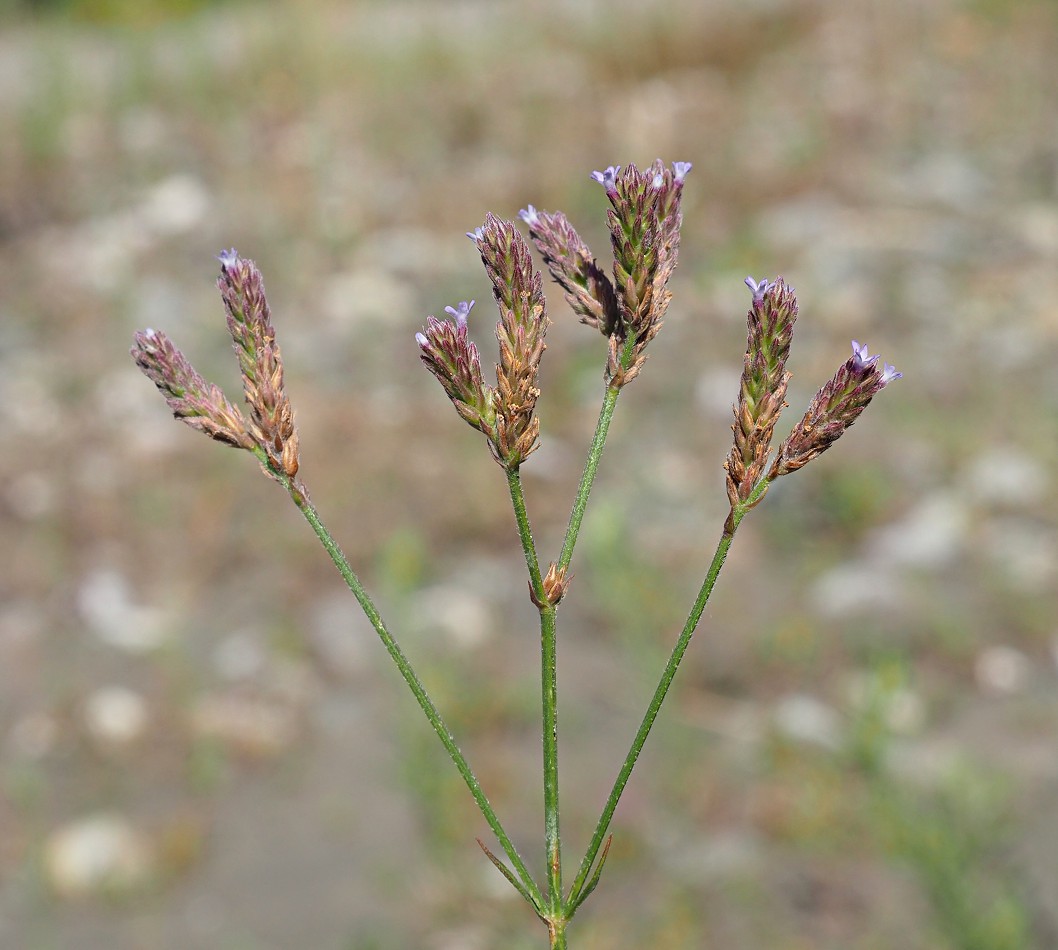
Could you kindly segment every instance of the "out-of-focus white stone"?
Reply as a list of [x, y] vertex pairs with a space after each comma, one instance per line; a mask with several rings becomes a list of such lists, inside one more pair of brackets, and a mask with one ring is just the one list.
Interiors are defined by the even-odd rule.
[[118, 748], [130, 746], [142, 738], [146, 731], [149, 718], [147, 703], [139, 693], [124, 687], [112, 686], [98, 689], [89, 696], [84, 705], [84, 721], [89, 734], [101, 745], [112, 748]]
[[220, 677], [231, 682], [251, 680], [260, 676], [266, 667], [268, 659], [266, 651], [259, 638], [249, 631], [238, 631], [223, 637], [213, 650], [213, 665]]
[[477, 594], [465, 589], [447, 586], [438, 586], [421, 591], [416, 598], [415, 611], [417, 624], [438, 629], [446, 635], [455, 646], [464, 649], [473, 649], [483, 644], [492, 635], [492, 617], [488, 606]]
[[321, 293], [321, 309], [333, 326], [340, 329], [352, 329], [372, 323], [390, 323], [407, 320], [407, 314], [415, 311], [416, 297], [408, 285], [399, 281], [385, 270], [377, 271], [351, 271], [333, 276], [325, 284]]
[[1049, 257], [1058, 252], [1058, 212], [1052, 202], [1041, 202], [1023, 204], [1012, 209], [1008, 216], [1010, 228], [1034, 250]]
[[313, 606], [308, 632], [312, 647], [323, 668], [324, 672], [344, 678], [351, 678], [367, 670], [371, 663], [370, 650], [377, 649], [377, 635], [355, 600], [345, 590], [320, 598]]
[[842, 726], [840, 714], [830, 706], [815, 697], [805, 694], [792, 694], [779, 700], [774, 710], [773, 721], [777, 732], [788, 739], [815, 745], [831, 750], [839, 748], [842, 738]]
[[994, 695], [1009, 695], [1023, 691], [1028, 685], [1032, 669], [1032, 665], [1028, 656], [1015, 648], [1004, 645], [986, 647], [977, 656], [974, 666], [975, 677], [981, 691]]
[[891, 610], [902, 598], [901, 584], [890, 569], [864, 562], [852, 562], [839, 565], [823, 573], [813, 585], [811, 594], [816, 610], [825, 617], [835, 617], [878, 610]]
[[996, 568], [1016, 589], [1028, 593], [1040, 593], [1052, 589], [1058, 576], [1058, 543], [1051, 529], [1026, 516], [989, 519], [982, 533], [981, 549], [994, 563]]
[[965, 466], [964, 484], [973, 497], [982, 502], [1012, 507], [1032, 507], [1040, 502], [1049, 488], [1049, 479], [1046, 469], [1040, 461], [1015, 447], [995, 447], [982, 452]]
[[126, 892], [145, 885], [151, 878], [155, 870], [154, 856], [148, 839], [134, 828], [128, 820], [119, 815], [101, 814], [78, 820], [57, 829], [48, 838], [44, 847], [44, 865], [48, 881], [57, 893], [66, 898], [77, 898]]
[[923, 499], [900, 520], [875, 531], [867, 546], [871, 559], [881, 564], [921, 568], [942, 568], [957, 559], [965, 545], [970, 519], [966, 504], [952, 493], [938, 492]]
[[758, 874], [762, 868], [765, 857], [761, 842], [751, 833], [739, 828], [706, 835], [688, 835], [685, 828], [680, 831], [673, 829], [662, 835], [655, 833], [652, 837], [657, 848], [658, 858], [682, 880], [704, 884]]
[[160, 647], [166, 640], [162, 611], [132, 603], [129, 586], [123, 575], [114, 570], [102, 569], [88, 574], [81, 583], [77, 597], [80, 612], [91, 630], [102, 642], [131, 653], [145, 653]]
[[203, 696], [195, 705], [191, 713], [191, 727], [196, 737], [219, 740], [236, 752], [252, 758], [264, 758], [278, 755], [290, 747], [297, 735], [297, 725], [294, 713], [285, 707], [258, 699], [224, 694]]
[[457, 242], [453, 242], [449, 233], [437, 233], [423, 229], [401, 227], [373, 232], [371, 240], [359, 249], [356, 258], [357, 266], [368, 272], [386, 269], [405, 275], [410, 279], [421, 281], [428, 276], [441, 273], [449, 275], [467, 267], [465, 248]]
[[180, 173], [169, 177], [154, 185], [145, 195], [138, 209], [138, 216], [143, 225], [159, 236], [171, 236], [187, 232], [201, 222], [209, 209], [210, 197], [201, 181], [192, 175]]

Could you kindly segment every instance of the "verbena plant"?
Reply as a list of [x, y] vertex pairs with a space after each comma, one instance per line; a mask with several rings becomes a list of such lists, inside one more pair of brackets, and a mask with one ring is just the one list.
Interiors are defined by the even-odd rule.
[[[451, 319], [429, 318], [417, 338], [421, 360], [441, 384], [461, 417], [484, 434], [492, 457], [505, 474], [540, 626], [545, 879], [537, 882], [514, 845], [437, 708], [309, 498], [299, 472], [299, 444], [293, 409], [284, 387], [283, 366], [259, 269], [233, 249], [222, 253], [218, 283], [242, 376], [248, 413], [234, 406], [218, 387], [205, 381], [162, 331], [137, 332], [131, 355], [158, 388], [176, 417], [218, 441], [253, 453], [266, 474], [280, 483], [311, 526], [366, 615], [468, 787], [507, 861], [478, 840], [483, 852], [546, 924], [551, 948], [566, 948], [568, 923], [598, 884], [610, 844], [611, 819], [699, 622], [740, 522], [775, 480], [804, 466], [838, 439], [882, 388], [902, 375], [854, 340], [851, 355], [816, 393], [802, 419], [772, 455], [772, 438], [791, 376], [786, 368], [798, 307], [794, 290], [783, 281], [745, 279], [753, 298], [748, 313], [748, 338], [734, 419], [732, 448], [724, 463], [729, 511], [714, 555], [571, 882], [564, 877], [559, 804], [556, 628], [558, 607], [571, 582], [570, 567], [589, 496], [618, 398], [644, 367], [647, 346], [660, 329], [671, 295], [667, 285], [677, 262], [681, 223], [681, 195], [691, 164], [675, 162], [670, 170], [659, 160], [647, 169], [610, 167], [591, 176], [602, 185], [610, 205], [607, 215], [614, 260], [608, 275], [565, 216], [528, 207], [519, 214], [530, 235], [528, 242], [513, 222], [487, 215], [484, 225], [467, 234], [480, 252], [501, 317], [495, 329], [500, 351], [495, 386], [485, 381], [477, 348], [468, 335], [472, 301], [445, 308]], [[541, 276], [532, 262], [530, 240], [580, 321], [598, 330], [607, 341], [602, 405], [560, 553], [542, 569], [525, 504], [519, 470], [539, 444], [538, 381], [548, 325]]]

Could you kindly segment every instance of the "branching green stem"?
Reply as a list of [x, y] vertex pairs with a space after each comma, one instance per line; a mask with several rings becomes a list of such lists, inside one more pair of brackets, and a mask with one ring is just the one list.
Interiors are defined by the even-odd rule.
[[614, 813], [647, 738], [651, 730], [693, 636], [725, 560], [738, 525], [746, 513], [760, 498], [766, 490], [767, 482], [763, 479], [744, 503], [733, 509], [718, 544], [709, 568], [680, 635], [671, 653], [646, 712], [612, 788], [566, 901], [570, 918], [590, 892], [584, 890], [592, 867], [605, 839]]
[[[363, 587], [337, 543], [322, 522], [315, 508], [282, 472], [270, 466], [270, 470], [282, 483], [330, 556], [337, 569], [363, 610], [465, 782], [484, 817], [514, 868], [524, 888], [524, 894], [542, 917], [546, 909], [540, 890], [484, 793], [477, 779], [447, 726], [397, 642], [385, 625], [377, 609]], [[263, 465], [269, 465], [269, 460], [259, 449], [255, 453]]]

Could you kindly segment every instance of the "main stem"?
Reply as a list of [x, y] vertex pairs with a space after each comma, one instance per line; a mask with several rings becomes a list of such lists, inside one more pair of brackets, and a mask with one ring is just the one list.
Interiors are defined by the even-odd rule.
[[761, 498], [768, 484], [762, 481], [746, 501], [733, 509], [719, 541], [710, 566], [680, 635], [671, 653], [643, 719], [615, 781], [567, 899], [567, 907], [574, 913], [580, 902], [582, 891], [606, 835], [615, 810], [693, 636], [725, 560], [736, 530], [745, 513]]
[[508, 471], [508, 484], [534, 597], [540, 611], [541, 655], [541, 687], [544, 809], [545, 827], [545, 854], [548, 881], [547, 902], [553, 947], [565, 945], [562, 897], [560, 814], [558, 770], [558, 720], [556, 608], [547, 601], [518, 471]]
[[363, 587], [337, 543], [322, 522], [316, 510], [303, 494], [282, 475], [281, 479], [299, 509], [310, 525], [363, 610], [465, 782], [484, 817], [516, 871], [522, 885], [515, 884], [522, 896], [542, 914], [545, 908], [540, 890], [501, 823], [450, 731], [394, 637], [387, 629], [377, 609]]

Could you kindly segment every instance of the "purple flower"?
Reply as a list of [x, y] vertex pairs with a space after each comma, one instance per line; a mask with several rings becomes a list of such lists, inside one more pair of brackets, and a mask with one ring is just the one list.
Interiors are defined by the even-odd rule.
[[853, 339], [852, 344], [854, 363], [856, 369], [862, 369], [873, 364], [879, 357], [878, 355], [870, 356], [868, 353], [868, 346], [865, 344], [861, 345]]
[[884, 386], [896, 379], [903, 378], [903, 373], [896, 371], [895, 367], [887, 363], [884, 363], [881, 378], [881, 385]]
[[590, 177], [594, 180], [601, 184], [608, 193], [616, 191], [616, 176], [619, 171], [621, 166], [609, 166], [603, 172], [593, 171]]
[[476, 243], [479, 243], [484, 240], [484, 228], [480, 226], [471, 231], [466, 232], [466, 236]]
[[223, 251], [217, 257], [221, 264], [223, 269], [226, 270], [234, 266], [238, 260], [238, 253], [234, 247]]
[[691, 162], [673, 162], [674, 180], [681, 183], [693, 166]]
[[446, 306], [445, 311], [455, 318], [457, 328], [462, 328], [466, 326], [468, 316], [476, 301], [472, 300], [468, 302], [464, 301], [460, 302], [455, 308]]
[[520, 218], [530, 227], [534, 227], [537, 223], [539, 219], [538, 213], [534, 206], [530, 204], [527, 208], [519, 211], [518, 213]]
[[748, 275], [744, 281], [745, 285], [752, 291], [754, 303], [759, 303], [763, 298], [766, 293], [774, 287], [774, 282], [764, 279], [758, 282]]

